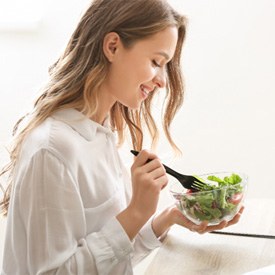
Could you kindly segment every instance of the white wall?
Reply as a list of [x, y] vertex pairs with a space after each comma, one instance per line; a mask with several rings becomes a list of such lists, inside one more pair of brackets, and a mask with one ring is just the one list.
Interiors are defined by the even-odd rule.
[[275, 194], [275, 181], [273, 173], [275, 169], [275, 55], [275, 1], [269, 0], [206, 0], [189, 1], [181, 0], [171, 0], [189, 19], [189, 25], [186, 43], [183, 54], [183, 63], [186, 79], [186, 102], [174, 125], [175, 135], [182, 147], [184, 154], [182, 159], [177, 161], [177, 165], [182, 171], [199, 172], [222, 171], [224, 170], [242, 171], [248, 174], [250, 181], [249, 195], [256, 197], [268, 197], [273, 198]]
[[[158, 153], [166, 161], [182, 172], [189, 173], [199, 173], [228, 170], [246, 172], [250, 179], [249, 197], [274, 197], [275, 143], [275, 110], [273, 106], [275, 101], [275, 15], [275, 1], [271, 0], [169, 0], [173, 4], [189, 18], [188, 34], [183, 52], [183, 66], [186, 82], [186, 100], [173, 125], [174, 138], [183, 150], [183, 158], [174, 159], [167, 144], [163, 142]], [[0, 28], [0, 164], [4, 163], [8, 157], [4, 147], [9, 141], [12, 127], [16, 120], [29, 109], [40, 87], [47, 77], [47, 69], [55, 61], [68, 39], [83, 9], [89, 1], [85, 0], [75, 0], [41, 1], [44, 11], [39, 27], [28, 31], [6, 31]]]

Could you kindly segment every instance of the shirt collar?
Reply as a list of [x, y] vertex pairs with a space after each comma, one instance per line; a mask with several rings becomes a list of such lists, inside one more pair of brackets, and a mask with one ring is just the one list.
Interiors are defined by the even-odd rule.
[[63, 109], [65, 110], [60, 110], [55, 113], [54, 113], [52, 117], [57, 120], [64, 122], [76, 131], [87, 140], [90, 141], [94, 138], [96, 134], [100, 132], [103, 133], [113, 136], [114, 134], [111, 129], [109, 124], [109, 120], [108, 118], [105, 120], [103, 125], [100, 124], [90, 119], [82, 113], [78, 111], [75, 109]]

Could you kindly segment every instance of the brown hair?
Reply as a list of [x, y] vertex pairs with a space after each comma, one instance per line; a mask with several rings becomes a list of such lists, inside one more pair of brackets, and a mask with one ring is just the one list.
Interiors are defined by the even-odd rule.
[[[167, 65], [167, 92], [164, 105], [163, 128], [168, 141], [175, 150], [179, 150], [170, 136], [169, 128], [172, 121], [183, 100], [183, 82], [181, 73], [180, 60], [182, 45], [185, 37], [186, 19], [171, 8], [165, 0], [94, 0], [88, 8], [71, 37], [63, 54], [50, 69], [50, 78], [41, 95], [35, 102], [31, 118], [26, 125], [16, 136], [10, 152], [10, 163], [2, 170], [1, 175], [9, 171], [8, 187], [5, 192], [4, 198], [0, 205], [5, 215], [8, 209], [12, 180], [12, 174], [18, 158], [23, 140], [29, 132], [58, 110], [68, 108], [77, 108], [91, 118], [96, 111], [98, 103], [97, 93], [107, 74], [109, 63], [103, 52], [103, 40], [106, 34], [110, 32], [118, 33], [125, 47], [129, 47], [138, 40], [146, 38], [170, 26], [176, 26], [178, 30], [178, 39], [175, 53], [172, 59]], [[110, 119], [112, 127], [117, 131], [120, 145], [123, 141], [125, 134], [126, 124], [130, 133], [134, 150], [141, 150], [143, 142], [143, 121], [152, 137], [152, 145], [158, 140], [158, 130], [151, 112], [152, 99], [155, 93], [150, 93], [149, 97], [144, 101], [139, 110], [131, 110], [116, 101], [110, 112]]]

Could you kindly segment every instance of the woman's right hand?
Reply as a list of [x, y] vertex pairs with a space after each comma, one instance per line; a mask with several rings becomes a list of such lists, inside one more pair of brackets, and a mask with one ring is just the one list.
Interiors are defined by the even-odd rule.
[[117, 216], [117, 218], [124, 228], [130, 239], [133, 239], [142, 227], [156, 211], [159, 198], [160, 191], [167, 185], [168, 181], [165, 169], [156, 155], [146, 150], [142, 150], [138, 155], [135, 160], [131, 168], [132, 186], [132, 197], [129, 206], [122, 212]]
[[131, 168], [132, 186], [132, 198], [129, 207], [132, 207], [145, 218], [148, 219], [155, 213], [157, 206], [159, 198], [160, 191], [167, 185], [168, 181], [167, 177], [166, 172], [161, 162], [158, 157], [154, 154], [146, 150], [144, 150], [139, 153], [134, 162]]

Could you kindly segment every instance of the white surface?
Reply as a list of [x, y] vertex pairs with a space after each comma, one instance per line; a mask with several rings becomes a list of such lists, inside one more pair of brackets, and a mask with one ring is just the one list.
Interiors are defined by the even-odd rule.
[[[222, 275], [240, 275], [275, 263], [275, 251], [274, 240], [268, 239], [245, 237], [216, 234], [197, 234], [179, 226], [174, 226], [169, 233], [163, 245], [159, 250], [156, 256], [146, 271], [145, 275], [165, 275], [169, 274], [178, 275], [186, 274], [191, 275], [205, 274]], [[247, 199], [245, 204], [246, 208], [239, 223], [223, 230], [238, 233], [255, 233], [274, 236], [275, 232], [275, 200], [267, 199]], [[266, 209], [272, 210], [269, 215], [262, 215]]]
[[258, 269], [254, 271], [249, 272], [242, 275], [274, 275], [275, 273], [275, 265], [271, 265], [260, 269]]

